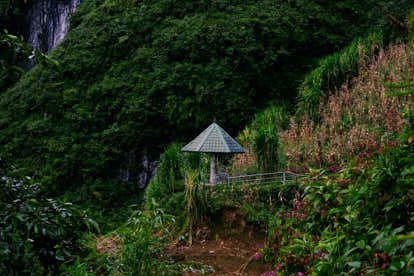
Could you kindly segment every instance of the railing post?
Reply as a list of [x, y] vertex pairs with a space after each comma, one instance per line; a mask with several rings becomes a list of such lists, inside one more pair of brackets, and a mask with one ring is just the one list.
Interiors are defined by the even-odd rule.
[[286, 172], [283, 172], [283, 176], [282, 174], [283, 179], [282, 181], [284, 185], [285, 183], [286, 185]]

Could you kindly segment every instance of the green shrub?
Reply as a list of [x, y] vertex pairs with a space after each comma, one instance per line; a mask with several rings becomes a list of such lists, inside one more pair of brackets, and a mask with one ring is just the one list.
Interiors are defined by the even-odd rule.
[[279, 140], [277, 128], [273, 125], [269, 125], [268, 127], [264, 128], [259, 128], [253, 132], [253, 143], [252, 147], [258, 164], [259, 170], [262, 172], [271, 172], [277, 169], [279, 164], [278, 155]]
[[84, 232], [91, 228], [98, 226], [75, 206], [68, 202], [63, 203], [53, 199], [44, 197], [40, 192], [40, 184], [31, 184], [27, 181], [19, 181], [3, 176], [0, 179], [0, 275], [13, 275], [29, 273], [34, 274], [56, 273], [60, 264], [73, 260], [75, 254], [79, 254], [80, 247], [77, 241]]
[[[197, 182], [207, 179], [206, 178], [209, 161], [207, 154], [193, 153], [183, 153], [179, 144], [173, 142], [160, 157], [155, 173], [146, 190], [145, 197], [145, 206], [147, 210], [156, 207], [164, 208], [167, 206], [174, 206], [174, 204], [168, 203], [176, 193], [180, 193], [184, 191], [185, 187], [184, 182], [184, 177], [188, 170], [197, 171]], [[165, 209], [165, 211], [171, 214], [175, 214], [177, 210], [174, 208], [170, 209]]]
[[171, 242], [174, 237], [173, 235], [176, 231], [175, 219], [172, 216], [164, 214], [162, 210], [158, 209], [148, 211], [135, 211], [131, 214], [128, 221], [113, 231], [101, 237], [88, 236], [83, 240], [84, 250], [88, 251], [89, 255], [81, 259], [76, 260], [73, 264], [62, 267], [62, 275], [93, 275], [97, 274], [112, 275], [173, 275], [178, 274], [180, 266], [173, 263], [163, 252], [166, 243]]
[[122, 272], [129, 275], [169, 275], [171, 268], [168, 268], [168, 263], [162, 259], [163, 245], [172, 238], [171, 227], [174, 222], [172, 217], [164, 215], [160, 210], [155, 210], [148, 214], [138, 212], [136, 215], [130, 218], [126, 225], [119, 230], [120, 235], [123, 237], [122, 258]]
[[174, 211], [175, 218], [176, 220], [178, 225], [184, 225], [186, 217], [186, 212], [184, 212], [186, 206], [185, 193], [183, 188], [183, 191], [176, 192], [170, 196], [168, 200], [165, 204], [164, 209], [171, 213], [173, 209]]
[[181, 151], [181, 146], [178, 144], [171, 144], [160, 157], [157, 166], [155, 173], [146, 189], [145, 199], [146, 197], [146, 209], [150, 209], [153, 205], [154, 201], [163, 206], [165, 201], [177, 190], [177, 185], [178, 180], [183, 179], [183, 171], [181, 166], [183, 166], [183, 155]]
[[[255, 157], [258, 168], [261, 172], [272, 172], [284, 166], [284, 159], [282, 149], [279, 143], [279, 132], [288, 126], [288, 110], [285, 103], [273, 105], [256, 115], [247, 131], [243, 132], [238, 138], [242, 138], [244, 144], [252, 150]], [[249, 135], [244, 137], [243, 134], [249, 133]]]
[[405, 132], [413, 133], [409, 126], [401, 136], [399, 145], [382, 153], [370, 167], [359, 167], [352, 163], [336, 173], [329, 173], [323, 170], [311, 171], [309, 176], [305, 178], [304, 191], [294, 202], [291, 208], [281, 209], [276, 216], [270, 219], [270, 227], [268, 244], [264, 250], [266, 254], [265, 259], [271, 262], [282, 272], [287, 274], [302, 272], [306, 274], [312, 271], [319, 275], [358, 274], [378, 274], [390, 275], [394, 273], [408, 275], [414, 272], [412, 264], [414, 246], [412, 239], [414, 206], [412, 202], [414, 193], [414, 146], [406, 138]]

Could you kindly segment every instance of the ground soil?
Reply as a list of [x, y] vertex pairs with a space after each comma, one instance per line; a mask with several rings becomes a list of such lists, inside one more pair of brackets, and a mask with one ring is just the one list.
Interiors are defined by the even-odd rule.
[[[261, 275], [262, 272], [270, 270], [269, 266], [258, 260], [253, 257], [264, 240], [264, 234], [257, 231], [253, 228], [249, 227], [228, 227], [223, 225], [217, 229], [211, 229], [207, 227], [200, 228], [195, 231], [196, 238], [192, 246], [172, 244], [166, 250], [168, 255], [178, 262], [185, 264], [190, 264], [195, 267], [211, 267], [215, 272], [208, 272], [207, 275]], [[197, 275], [202, 274], [199, 272], [185, 272], [181, 275]]]

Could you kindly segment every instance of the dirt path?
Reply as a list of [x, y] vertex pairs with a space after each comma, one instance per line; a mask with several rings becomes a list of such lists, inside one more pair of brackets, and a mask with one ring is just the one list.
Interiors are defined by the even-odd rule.
[[[253, 255], [257, 252], [257, 249], [263, 241], [263, 237], [259, 235], [252, 230], [239, 230], [231, 229], [229, 230], [222, 230], [212, 235], [205, 239], [199, 240], [191, 246], [171, 246], [167, 248], [168, 253], [172, 258], [181, 263], [190, 264], [195, 267], [210, 267], [215, 272], [208, 272], [207, 275], [260, 275], [271, 268], [260, 261], [252, 259]], [[182, 275], [194, 275], [201, 274], [200, 272], [186, 272]], [[247, 266], [243, 269], [246, 264]]]

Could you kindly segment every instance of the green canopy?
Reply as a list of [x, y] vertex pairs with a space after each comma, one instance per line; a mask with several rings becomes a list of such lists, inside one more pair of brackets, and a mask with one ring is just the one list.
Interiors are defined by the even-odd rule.
[[243, 148], [223, 129], [215, 123], [213, 123], [192, 141], [182, 148], [182, 151], [193, 152], [218, 153], [243, 153], [245, 152]]

